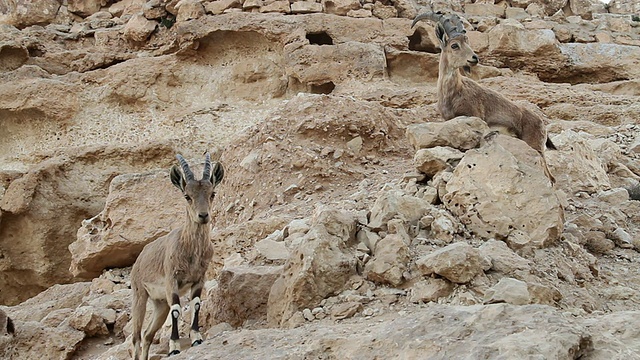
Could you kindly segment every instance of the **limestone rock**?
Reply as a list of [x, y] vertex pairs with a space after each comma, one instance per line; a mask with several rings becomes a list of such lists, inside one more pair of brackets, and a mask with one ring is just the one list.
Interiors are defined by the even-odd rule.
[[178, 11], [176, 18], [176, 21], [186, 21], [199, 18], [205, 15], [205, 9], [201, 2], [197, 0], [183, 0], [179, 2], [179, 6], [177, 7]]
[[417, 170], [425, 174], [430, 178], [434, 176], [439, 172], [455, 167], [464, 154], [460, 151], [454, 148], [437, 146], [436, 147], [425, 149], [421, 149], [417, 151], [414, 157], [414, 163]]
[[612, 205], [618, 205], [623, 203], [629, 200], [629, 193], [627, 189], [621, 188], [614, 188], [616, 189], [607, 190], [597, 193], [596, 197], [599, 199]]
[[294, 14], [300, 14], [317, 13], [323, 11], [323, 6], [321, 3], [317, 3], [312, 1], [296, 1], [291, 3], [291, 12]]
[[611, 188], [610, 182], [603, 165], [598, 157], [584, 137], [573, 131], [567, 130], [552, 139], [558, 150], [557, 152], [551, 151], [546, 152], [549, 166], [556, 179], [559, 186], [569, 193], [575, 193], [581, 191], [592, 193], [607, 190]]
[[591, 253], [600, 255], [601, 254], [605, 254], [609, 252], [614, 249], [615, 243], [611, 240], [606, 237], [606, 234], [600, 231], [587, 231], [585, 234], [585, 243], [584, 245]]
[[511, 278], [502, 278], [498, 283], [487, 291], [485, 295], [485, 303], [494, 303], [503, 302], [515, 305], [524, 305], [530, 303], [530, 296], [526, 282]]
[[33, 25], [45, 25], [53, 22], [60, 7], [60, 2], [57, 0], [43, 0], [37, 1], [21, 0], [6, 2], [0, 6], [0, 24], [8, 24], [20, 28], [24, 28]]
[[612, 0], [608, 5], [609, 12], [613, 14], [631, 14], [640, 12], [640, 4], [632, 0]]
[[511, 2], [512, 6], [526, 8], [534, 4], [540, 6], [544, 11], [544, 15], [550, 16], [562, 9], [568, 4], [568, 0], [513, 0]]
[[284, 242], [279, 242], [268, 239], [264, 239], [255, 243], [256, 249], [261, 255], [270, 260], [286, 260], [289, 256], [289, 252]]
[[266, 5], [260, 7], [260, 12], [263, 13], [282, 13], [287, 14], [291, 12], [290, 4], [289, 1], [285, 0], [278, 0]]
[[348, 244], [355, 243], [355, 219], [349, 222], [334, 221], [343, 216], [337, 216], [334, 209], [322, 207], [315, 212], [310, 231], [305, 234], [300, 244], [294, 248], [281, 276], [276, 281], [271, 289], [269, 296], [267, 318], [270, 325], [283, 325], [301, 309], [315, 307], [327, 296], [341, 291], [350, 276], [355, 275], [357, 259], [354, 251], [348, 248]]
[[109, 335], [109, 331], [102, 316], [100, 316], [92, 306], [79, 306], [74, 312], [69, 319], [69, 325], [75, 329], [84, 332], [89, 337]]
[[321, 206], [316, 210], [311, 219], [311, 224], [323, 227], [329, 235], [337, 237], [344, 240], [346, 243], [351, 245], [355, 243], [356, 230], [357, 230], [355, 218], [354, 214], [350, 212], [326, 206]]
[[25, 322], [19, 321], [15, 321], [16, 332], [14, 337], [8, 337], [0, 336], [0, 358], [5, 359], [22, 359], [35, 360], [45, 358], [55, 360], [63, 360], [72, 358], [80, 346], [85, 336], [83, 332], [74, 329], [68, 326], [52, 327], [45, 326], [38, 322], [29, 321]]
[[503, 18], [505, 17], [505, 7], [500, 5], [489, 4], [481, 3], [477, 3], [473, 4], [465, 4], [465, 13], [469, 15], [478, 16], [483, 16]]
[[331, 309], [330, 314], [333, 319], [339, 320], [351, 317], [355, 314], [362, 309], [362, 304], [359, 302], [355, 302], [350, 302], [341, 303], [334, 305]]
[[517, 272], [529, 273], [531, 267], [528, 260], [520, 256], [510, 249], [505, 242], [491, 239], [478, 248], [481, 255], [491, 260], [492, 265], [491, 270], [507, 275], [511, 275]]
[[83, 17], [89, 16], [99, 11], [102, 5], [106, 5], [107, 1], [105, 0], [68, 0], [68, 8], [69, 12], [77, 14]]
[[403, 274], [407, 270], [408, 264], [410, 258], [409, 249], [402, 236], [397, 234], [390, 234], [377, 242], [373, 258], [366, 263], [364, 273], [366, 278], [377, 283], [384, 284], [389, 284], [396, 287], [400, 286], [404, 280]]
[[462, 116], [440, 123], [424, 123], [411, 125], [407, 127], [406, 134], [409, 141], [416, 150], [438, 146], [449, 146], [463, 151], [478, 147], [484, 135], [489, 129], [484, 121], [479, 118]]
[[372, 10], [372, 15], [376, 17], [381, 19], [385, 19], [396, 18], [398, 15], [398, 11], [395, 7], [388, 5], [384, 5], [383, 3], [379, 2], [375, 2]]
[[128, 21], [124, 29], [124, 36], [128, 39], [135, 42], [143, 42], [155, 31], [157, 24], [155, 21], [147, 19], [144, 15], [140, 14], [136, 14]]
[[186, 203], [179, 191], [172, 185], [167, 170], [157, 170], [140, 174], [129, 174], [117, 176], [112, 180], [104, 209], [96, 216], [83, 222], [77, 234], [77, 240], [68, 247], [72, 257], [70, 271], [75, 277], [96, 277], [104, 268], [131, 266], [145, 245], [177, 228], [182, 225]]
[[448, 296], [453, 290], [453, 284], [447, 280], [435, 278], [427, 278], [427, 279], [418, 281], [418, 282], [411, 286], [411, 293], [409, 299], [412, 302], [417, 303], [422, 302], [426, 303], [431, 302], [435, 302], [440, 298]]
[[[610, 320], [622, 330], [611, 334], [603, 330], [612, 326], [601, 323], [592, 331], [599, 333], [591, 335], [579, 319], [565, 315], [552, 307], [540, 305], [527, 305], [517, 306], [505, 304], [462, 306], [430, 304], [409, 313], [394, 315], [391, 319], [374, 322], [363, 331], [357, 331], [353, 324], [346, 322], [325, 325], [315, 321], [294, 329], [278, 329], [240, 330], [236, 332], [226, 332], [206, 341], [203, 345], [189, 349], [189, 355], [198, 358], [270, 359], [285, 356], [298, 356], [302, 341], [309, 356], [331, 356], [342, 359], [356, 357], [365, 359], [382, 358], [440, 359], [453, 358], [489, 359], [499, 354], [507, 359], [526, 359], [534, 355], [546, 359], [567, 359], [584, 357], [593, 350], [592, 336], [601, 339], [599, 352], [627, 350], [635, 346], [634, 340], [627, 339], [623, 342], [617, 339], [624, 339], [623, 320]], [[639, 312], [631, 312], [635, 323]], [[309, 337], [310, 332], [315, 336]]]
[[[0, 201], [0, 207], [4, 213], [0, 230], [4, 260], [0, 285], [3, 290], [0, 294], [0, 303], [16, 303], [34, 295], [55, 283], [63, 283], [71, 280], [69, 269], [71, 258], [68, 247], [73, 240], [82, 220], [99, 213], [104, 206], [109, 181], [118, 174], [135, 171], [143, 171], [154, 168], [169, 166], [174, 158], [174, 150], [166, 143], [153, 142], [137, 146], [90, 146], [64, 151], [34, 166], [22, 177], [13, 181]], [[27, 238], [31, 241], [15, 241]]]
[[89, 294], [91, 283], [87, 282], [79, 282], [79, 283], [60, 285], [55, 285], [20, 304], [12, 307], [11, 314], [12, 318], [27, 322], [38, 322], [45, 318], [51, 312], [58, 310], [69, 309], [73, 310], [81, 304], [83, 298]]
[[606, 6], [602, 1], [594, 0], [570, 0], [569, 3], [571, 12], [576, 15], [580, 16], [584, 19], [592, 19], [594, 14], [599, 13], [608, 13]]
[[12, 71], [17, 69], [24, 65], [28, 61], [29, 57], [28, 49], [27, 48], [16, 43], [10, 42], [4, 42], [0, 44], [0, 73]]
[[222, 14], [226, 9], [242, 8], [242, 2], [239, 0], [216, 0], [218, 1], [206, 2], [204, 6], [206, 13], [210, 13], [214, 15]]
[[447, 279], [452, 282], [462, 284], [468, 282], [481, 273], [491, 268], [491, 264], [490, 260], [482, 256], [479, 251], [466, 243], [458, 242], [447, 246], [423, 257], [415, 262], [422, 274], [426, 275], [437, 274]]
[[227, 267], [222, 270], [218, 278], [218, 288], [212, 295], [210, 311], [216, 322], [226, 322], [235, 327], [241, 326], [247, 320], [256, 320], [265, 319], [267, 314], [267, 305], [270, 290], [276, 280], [282, 273], [283, 266], [241, 266], [237, 267]]
[[446, 183], [447, 194], [441, 197], [447, 209], [459, 218], [469, 229], [482, 238], [491, 238], [506, 239], [512, 231], [521, 230], [528, 234], [536, 246], [543, 247], [553, 243], [559, 238], [563, 227], [563, 211], [558, 199], [543, 171], [539, 154], [521, 140], [500, 134], [491, 144], [480, 149], [468, 151], [453, 173], [453, 178]]
[[326, 13], [344, 16], [351, 10], [356, 10], [361, 8], [360, 1], [356, 0], [323, 0], [322, 2], [324, 6], [324, 10]]
[[144, 4], [143, 9], [143, 13], [144, 17], [150, 20], [159, 19], [167, 15], [167, 12], [161, 0], [150, 0]]
[[402, 191], [396, 190], [383, 191], [383, 193], [378, 197], [371, 210], [370, 222], [368, 226], [373, 229], [377, 229], [386, 227], [388, 221], [396, 217], [400, 218], [408, 222], [416, 222], [430, 210], [431, 205], [424, 200], [416, 197], [405, 195]]

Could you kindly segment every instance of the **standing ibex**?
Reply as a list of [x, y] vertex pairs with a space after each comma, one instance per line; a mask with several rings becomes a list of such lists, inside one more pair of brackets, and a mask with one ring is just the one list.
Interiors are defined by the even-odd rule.
[[[187, 202], [186, 224], [181, 228], [177, 229], [145, 246], [133, 266], [131, 273], [131, 285], [133, 292], [132, 312], [134, 359], [148, 360], [150, 346], [157, 331], [171, 312], [172, 328], [169, 347], [169, 355], [180, 353], [179, 344], [178, 319], [181, 313], [180, 296], [190, 291], [192, 312], [190, 334], [192, 346], [202, 343], [202, 338], [199, 331], [198, 318], [200, 307], [200, 298], [204, 283], [206, 271], [213, 254], [213, 247], [210, 241], [210, 208], [215, 195], [214, 189], [224, 177], [223, 165], [216, 163], [212, 170], [209, 153], [206, 157], [202, 180], [196, 180], [185, 159], [178, 153], [177, 158], [184, 174], [175, 165], [171, 168], [170, 177], [173, 184], [181, 190]], [[141, 346], [141, 333], [148, 299], [150, 299], [154, 309], [151, 323], [145, 331]]]
[[412, 24], [412, 28], [420, 20], [427, 19], [436, 22], [436, 35], [441, 45], [441, 53], [439, 63], [439, 73], [437, 85], [438, 103], [438, 109], [444, 119], [448, 120], [458, 116], [474, 116], [483, 119], [489, 127], [499, 131], [504, 131], [511, 135], [519, 138], [540, 153], [545, 173], [552, 183], [556, 182], [548, 168], [544, 155], [545, 145], [551, 149], [556, 149], [547, 135], [543, 120], [533, 112], [514, 103], [495, 91], [481, 86], [471, 79], [462, 75], [460, 71], [469, 71], [470, 67], [478, 64], [479, 58], [469, 46], [463, 23], [457, 15], [428, 12], [416, 16]]

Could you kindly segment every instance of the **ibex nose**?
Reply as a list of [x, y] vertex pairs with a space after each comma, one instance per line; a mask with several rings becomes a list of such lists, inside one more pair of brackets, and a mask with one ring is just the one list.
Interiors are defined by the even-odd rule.
[[479, 63], [479, 58], [478, 56], [474, 54], [475, 55], [473, 55], [471, 60], [468, 60], [469, 63], [474, 65]]
[[207, 223], [209, 220], [209, 214], [207, 213], [199, 213], [198, 216], [200, 222], [203, 223]]

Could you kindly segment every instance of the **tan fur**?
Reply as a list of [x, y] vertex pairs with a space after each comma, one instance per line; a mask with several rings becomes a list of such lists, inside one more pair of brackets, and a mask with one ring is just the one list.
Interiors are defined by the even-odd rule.
[[[213, 247], [210, 241], [210, 212], [215, 186], [221, 181], [224, 174], [221, 165], [217, 164], [210, 178], [200, 180], [186, 179], [175, 166], [172, 170], [172, 180], [176, 186], [182, 190], [187, 199], [187, 209], [186, 224], [181, 228], [177, 229], [145, 246], [136, 261], [131, 272], [131, 285], [133, 292], [132, 314], [133, 328], [134, 359], [147, 360], [150, 346], [156, 332], [161, 327], [168, 315], [172, 305], [176, 305], [174, 297], [184, 295], [189, 291], [192, 298], [202, 290], [205, 279], [205, 273], [213, 254]], [[141, 338], [142, 327], [148, 300], [151, 300], [154, 310], [151, 323]]]
[[[461, 73], [465, 67], [475, 66], [478, 62], [478, 58], [468, 43], [468, 37], [462, 32], [455, 32], [450, 39], [442, 24], [438, 24], [437, 34], [441, 44], [441, 50], [437, 88], [438, 98], [438, 110], [446, 121], [458, 116], [475, 116], [483, 119], [489, 127], [512, 134], [524, 141], [541, 155], [545, 173], [552, 183], [556, 182], [547, 166], [544, 153], [548, 140], [544, 121], [533, 112], [511, 101], [497, 92], [484, 87]], [[443, 16], [437, 14], [430, 17], [420, 15], [415, 19], [432, 19]]]

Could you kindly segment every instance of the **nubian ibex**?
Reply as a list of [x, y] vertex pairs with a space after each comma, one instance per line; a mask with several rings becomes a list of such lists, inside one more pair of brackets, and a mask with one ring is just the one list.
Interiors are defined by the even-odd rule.
[[[131, 271], [131, 285], [133, 292], [132, 314], [133, 326], [133, 344], [134, 360], [148, 360], [149, 349], [155, 335], [171, 312], [172, 327], [169, 345], [169, 355], [180, 353], [178, 320], [181, 313], [180, 296], [190, 291], [192, 317], [189, 336], [193, 346], [202, 343], [198, 322], [198, 317], [201, 303], [200, 299], [204, 284], [206, 271], [213, 255], [213, 247], [210, 240], [210, 213], [216, 187], [224, 177], [223, 166], [217, 162], [212, 166], [209, 153], [206, 157], [202, 180], [196, 180], [185, 159], [179, 153], [177, 157], [182, 171], [175, 164], [170, 171], [170, 179], [175, 186], [182, 191], [187, 203], [186, 210], [186, 222], [182, 228], [175, 229], [168, 234], [146, 245], [138, 257]], [[153, 305], [152, 320], [141, 339], [141, 333], [148, 299]]]
[[448, 120], [458, 116], [474, 116], [483, 119], [490, 128], [519, 138], [524, 141], [541, 155], [545, 174], [553, 184], [555, 179], [548, 168], [544, 154], [545, 148], [555, 149], [554, 145], [548, 137], [544, 122], [540, 117], [530, 110], [516, 104], [499, 93], [488, 88], [483, 87], [473, 80], [463, 75], [462, 71], [470, 72], [471, 67], [479, 64], [479, 58], [471, 48], [462, 22], [459, 15], [427, 12], [415, 17], [411, 27], [421, 20], [430, 20], [436, 23], [436, 34], [441, 46], [441, 53], [439, 63], [439, 72], [437, 84], [438, 110], [444, 119]]

